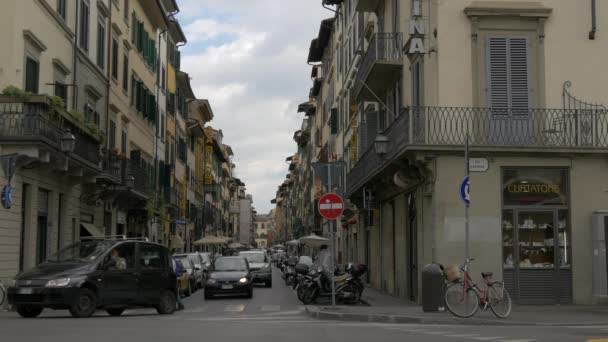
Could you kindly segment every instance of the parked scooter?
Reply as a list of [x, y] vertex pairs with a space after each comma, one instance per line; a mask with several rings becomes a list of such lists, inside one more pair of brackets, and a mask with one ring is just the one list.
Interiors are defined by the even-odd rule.
[[[336, 290], [335, 288], [336, 299], [346, 304], [355, 304], [359, 303], [364, 289], [364, 285], [360, 278], [367, 270], [367, 266], [362, 264], [357, 265], [348, 265], [346, 274], [340, 275], [334, 275]], [[331, 280], [325, 276], [322, 267], [310, 272], [305, 277], [302, 283], [298, 287], [298, 298], [303, 304], [307, 305], [313, 302], [319, 297], [332, 297], [331, 284]]]

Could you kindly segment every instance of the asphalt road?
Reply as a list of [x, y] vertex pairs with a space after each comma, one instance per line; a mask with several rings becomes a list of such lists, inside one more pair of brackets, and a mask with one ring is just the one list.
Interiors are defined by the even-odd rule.
[[539, 327], [453, 326], [340, 322], [316, 320], [306, 316], [304, 309], [290, 289], [283, 285], [279, 270], [274, 270], [274, 285], [272, 289], [255, 288], [253, 298], [223, 298], [204, 300], [202, 290], [184, 300], [186, 309], [170, 316], [160, 316], [153, 310], [138, 310], [128, 311], [121, 317], [110, 317], [101, 312], [91, 319], [72, 319], [66, 311], [45, 311], [41, 317], [36, 319], [23, 319], [10, 312], [0, 313], [0, 336], [3, 341], [42, 341], [49, 342], [82, 341], [166, 341], [220, 341], [275, 342], [346, 341], [360, 342], [423, 341], [473, 342], [477, 341], [530, 342], [536, 341], [565, 342], [586, 341], [595, 338], [608, 338], [608, 326], [598, 327]]

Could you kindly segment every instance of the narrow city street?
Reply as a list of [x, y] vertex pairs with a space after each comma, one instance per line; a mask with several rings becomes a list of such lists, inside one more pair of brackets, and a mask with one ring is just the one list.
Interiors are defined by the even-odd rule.
[[70, 317], [68, 312], [47, 310], [39, 319], [22, 319], [15, 313], [0, 313], [0, 329], [4, 341], [35, 341], [44, 336], [46, 342], [86, 340], [90, 342], [116, 340], [145, 341], [192, 341], [199, 339], [210, 341], [250, 341], [254, 342], [277, 341], [367, 341], [381, 342], [398, 341], [443, 341], [456, 342], [479, 341], [528, 342], [536, 341], [573, 342], [608, 336], [608, 326], [578, 327], [544, 327], [395, 324], [348, 322], [318, 320], [308, 317], [292, 290], [283, 284], [280, 271], [274, 269], [272, 289], [256, 287], [253, 299], [237, 298], [219, 298], [205, 301], [203, 291], [199, 291], [184, 301], [186, 309], [169, 316], [158, 316], [154, 310], [132, 310], [117, 318], [107, 316], [101, 312], [89, 319], [75, 319]]

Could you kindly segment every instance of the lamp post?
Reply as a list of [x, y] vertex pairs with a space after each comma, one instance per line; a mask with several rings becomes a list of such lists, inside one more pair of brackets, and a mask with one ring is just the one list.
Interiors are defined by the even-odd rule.
[[69, 129], [66, 129], [60, 141], [60, 148], [63, 153], [69, 154], [74, 152], [76, 143], [76, 139]]
[[384, 135], [380, 133], [378, 133], [374, 141], [374, 147], [376, 154], [377, 154], [382, 157], [383, 156], [387, 154], [388, 150], [389, 139]]
[[125, 184], [127, 188], [132, 189], [134, 187], [135, 183], [135, 177], [131, 174], [126, 177]]

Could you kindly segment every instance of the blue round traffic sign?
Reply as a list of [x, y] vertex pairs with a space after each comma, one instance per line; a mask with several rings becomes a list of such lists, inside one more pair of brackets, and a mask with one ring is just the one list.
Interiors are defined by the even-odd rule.
[[463, 179], [463, 180], [460, 186], [460, 196], [462, 200], [467, 207], [470, 206], [470, 177], [468, 176]]
[[6, 209], [10, 209], [12, 206], [12, 186], [8, 185], [4, 187], [2, 191], [1, 196], [2, 207]]

